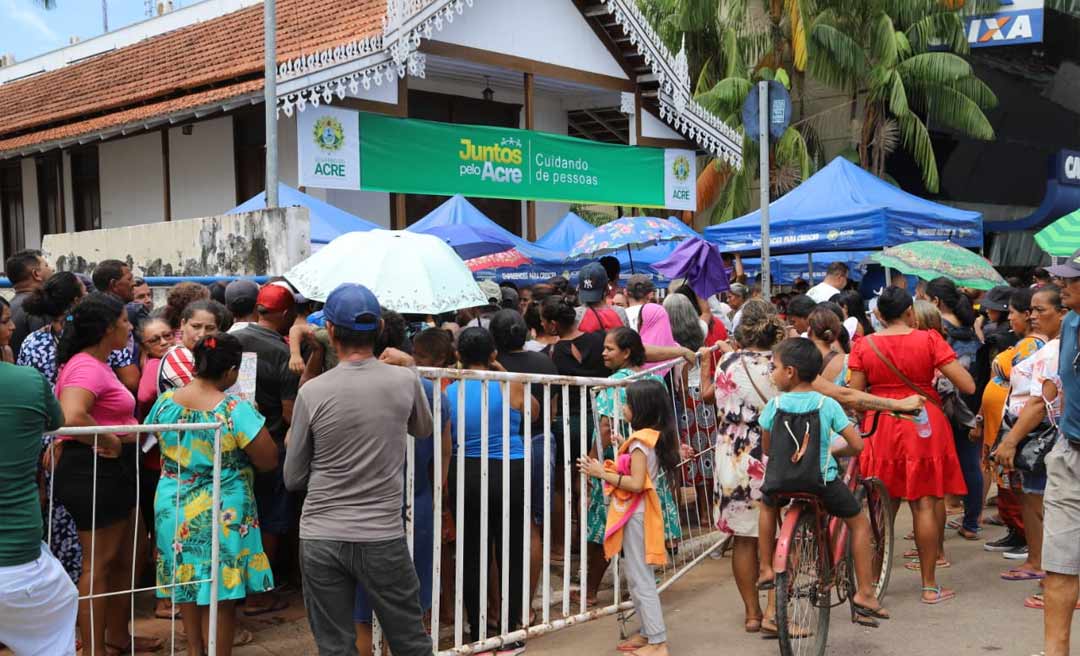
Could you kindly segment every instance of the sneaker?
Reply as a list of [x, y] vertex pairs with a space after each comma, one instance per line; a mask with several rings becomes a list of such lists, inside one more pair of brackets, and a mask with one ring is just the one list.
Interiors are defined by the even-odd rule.
[[1014, 560], [1026, 560], [1028, 557], [1028, 546], [1024, 544], [1024, 546], [1004, 552], [1002, 555], [1005, 559]]
[[986, 542], [983, 547], [985, 551], [992, 552], [1008, 552], [1026, 546], [1026, 540], [1010, 528], [1005, 535], [996, 540]]

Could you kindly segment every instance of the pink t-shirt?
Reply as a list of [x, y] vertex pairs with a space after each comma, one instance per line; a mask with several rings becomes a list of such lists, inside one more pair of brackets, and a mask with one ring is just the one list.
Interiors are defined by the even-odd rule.
[[123, 385], [114, 372], [108, 365], [85, 353], [78, 353], [60, 369], [56, 385], [56, 392], [58, 399], [66, 387], [78, 387], [90, 392], [96, 397], [90, 413], [97, 425], [133, 425], [138, 423], [134, 415], [135, 409], [135, 398], [127, 388]]

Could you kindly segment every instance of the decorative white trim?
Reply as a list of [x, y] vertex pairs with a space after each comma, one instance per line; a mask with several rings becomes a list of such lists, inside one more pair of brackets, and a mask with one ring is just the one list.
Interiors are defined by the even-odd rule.
[[634, 93], [625, 92], [621, 92], [620, 97], [620, 112], [627, 115], [634, 115], [636, 112], [636, 97]]
[[632, 0], [600, 0], [627, 34], [631, 42], [643, 56], [659, 82], [660, 117], [712, 153], [736, 167], [742, 167], [742, 138], [736, 131], [692, 99], [689, 69], [684, 45], [674, 58]]
[[[281, 65], [278, 71], [278, 83], [286, 86], [278, 97], [278, 115], [292, 116], [294, 111], [304, 111], [309, 102], [314, 107], [346, 97], [346, 89], [355, 95], [361, 88], [370, 89], [373, 82], [377, 85], [410, 75], [424, 79], [426, 73], [426, 57], [417, 51], [422, 38], [431, 39], [434, 34], [474, 5], [475, 0], [388, 0], [387, 11], [382, 20], [382, 34], [367, 37], [313, 54], [294, 59]], [[290, 90], [287, 83], [309, 77], [311, 84], [300, 84], [297, 90]], [[335, 75], [330, 69], [341, 66], [351, 69], [347, 74]]]

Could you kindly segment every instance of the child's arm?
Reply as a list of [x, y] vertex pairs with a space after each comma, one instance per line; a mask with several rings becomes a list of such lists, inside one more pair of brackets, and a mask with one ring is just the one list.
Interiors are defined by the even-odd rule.
[[863, 450], [864, 446], [864, 442], [860, 433], [854, 424], [849, 424], [840, 434], [847, 445], [832, 451], [833, 455], [842, 457], [859, 455]]
[[600, 479], [620, 489], [634, 493], [641, 492], [644, 488], [647, 469], [647, 458], [644, 452], [639, 449], [634, 449], [631, 453], [631, 474], [623, 475], [610, 471], [605, 470], [601, 462], [588, 456], [583, 456], [578, 460], [579, 471], [583, 474]]
[[289, 368], [293, 373], [298, 375], [303, 373], [305, 364], [301, 352], [301, 346], [304, 340], [313, 336], [314, 332], [313, 328], [310, 324], [304, 323], [296, 323], [289, 329], [290, 355]]

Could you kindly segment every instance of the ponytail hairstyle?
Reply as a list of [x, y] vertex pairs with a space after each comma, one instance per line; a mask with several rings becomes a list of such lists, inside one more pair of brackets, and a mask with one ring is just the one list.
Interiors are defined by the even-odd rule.
[[243, 348], [239, 340], [234, 336], [227, 333], [221, 333], [213, 335], [208, 335], [199, 340], [192, 350], [194, 359], [196, 377], [206, 380], [215, 381], [219, 380], [232, 369], [240, 366], [243, 354]]
[[913, 305], [916, 322], [916, 328], [920, 330], [936, 332], [944, 338], [947, 338], [943, 325], [941, 315], [939, 309], [931, 302], [919, 299], [914, 301]]
[[[827, 310], [832, 312], [836, 316], [842, 328], [845, 318], [844, 309], [837, 303], [830, 301], [818, 304], [814, 310]], [[845, 353], [851, 353], [851, 337], [846, 329], [837, 331], [836, 340], [840, 345]]]
[[566, 332], [572, 329], [577, 320], [575, 306], [564, 296], [556, 296], [547, 297], [541, 307], [541, 316], [543, 320], [555, 322], [561, 332]]
[[808, 318], [809, 326], [809, 332], [812, 337], [830, 345], [839, 341], [842, 333], [846, 335], [847, 331], [843, 328], [842, 324], [834, 312], [827, 308], [815, 308], [810, 314]]
[[66, 316], [57, 351], [57, 360], [59, 365], [64, 365], [74, 356], [85, 349], [100, 343], [110, 329], [121, 317], [125, 310], [123, 302], [108, 293], [96, 292], [87, 296]]
[[941, 305], [949, 309], [961, 323], [961, 327], [973, 327], [976, 317], [970, 301], [965, 295], [961, 294], [953, 281], [943, 276], [930, 281], [927, 285], [926, 293], [929, 298], [939, 300]]
[[66, 315], [75, 304], [85, 293], [85, 289], [82, 283], [74, 273], [64, 271], [56, 273], [46, 280], [44, 285], [33, 291], [24, 303], [24, 307], [27, 313], [55, 320]]
[[[877, 310], [881, 317], [883, 323], [888, 324], [896, 321], [902, 317], [907, 310], [913, 306], [913, 297], [905, 290], [898, 287], [890, 287], [884, 289], [878, 299]], [[950, 286], [952, 285], [951, 281], [946, 280]]]
[[627, 403], [631, 411], [631, 428], [635, 430], [652, 429], [659, 432], [660, 436], [656, 444], [655, 451], [661, 471], [668, 474], [667, 480], [672, 481], [672, 474], [680, 465], [679, 440], [670, 397], [664, 384], [656, 380], [646, 379], [633, 382], [626, 389]]
[[639, 333], [627, 327], [623, 326], [611, 330], [608, 334], [620, 350], [629, 351], [629, 355], [626, 362], [630, 366], [635, 367], [639, 367], [644, 365], [646, 361], [646, 355], [645, 348]]

